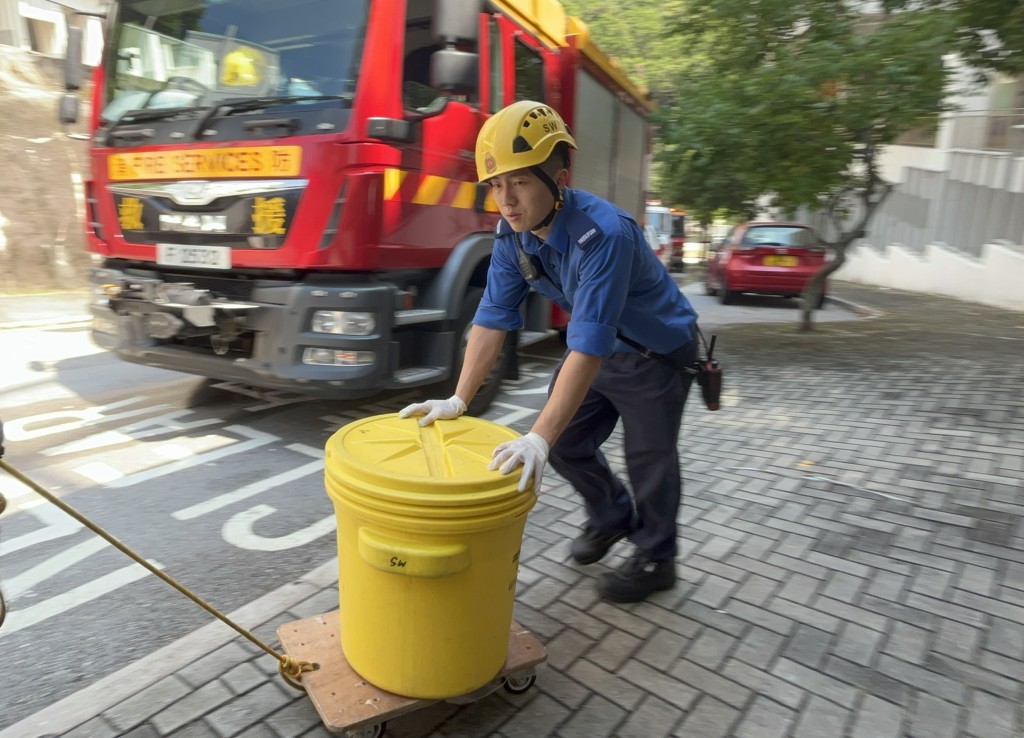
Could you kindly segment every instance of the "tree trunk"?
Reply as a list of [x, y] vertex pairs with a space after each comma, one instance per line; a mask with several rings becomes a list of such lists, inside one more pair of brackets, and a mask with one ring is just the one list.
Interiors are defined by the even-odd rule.
[[826, 279], [840, 268], [845, 262], [847, 249], [854, 239], [852, 235], [833, 245], [835, 253], [835, 259], [825, 264], [823, 268], [813, 275], [806, 285], [801, 297], [801, 308], [800, 331], [808, 331], [813, 330], [812, 315], [823, 293]]
[[835, 252], [835, 259], [827, 264], [808, 281], [801, 298], [800, 331], [809, 331], [813, 329], [812, 314], [821, 296], [825, 281], [829, 275], [835, 272], [845, 263], [847, 249], [853, 241], [866, 235], [866, 227], [893, 189], [893, 185], [880, 179], [875, 171], [873, 154], [866, 159], [865, 163], [868, 173], [867, 184], [859, 194], [862, 205], [862, 213], [853, 227], [846, 230], [840, 229], [840, 234], [835, 243], [830, 244]]

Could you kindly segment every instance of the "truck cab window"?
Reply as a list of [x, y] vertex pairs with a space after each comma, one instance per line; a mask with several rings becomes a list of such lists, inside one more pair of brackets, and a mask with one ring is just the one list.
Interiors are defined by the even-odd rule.
[[543, 101], [547, 99], [544, 88], [543, 71], [543, 61], [539, 53], [522, 42], [518, 40], [515, 45], [515, 90], [516, 100], [532, 100]]
[[489, 23], [490, 73], [490, 112], [494, 113], [506, 106], [504, 91], [503, 78], [504, 66], [502, 62], [502, 41], [497, 22], [492, 18]]
[[402, 94], [403, 106], [406, 110], [422, 112], [443, 96], [442, 92], [431, 87], [430, 72], [430, 59], [434, 52], [442, 48], [434, 39], [431, 20], [432, 4], [429, 0], [408, 0], [404, 41]]
[[352, 96], [358, 76], [369, 0], [314, 0], [288, 5], [270, 0], [199, 0], [186, 6], [175, 3], [154, 3], [143, 0], [123, 0], [112, 35], [112, 51], [106, 55], [105, 120], [116, 120], [126, 111], [147, 108], [185, 108], [211, 106], [227, 100], [252, 97], [319, 96]]

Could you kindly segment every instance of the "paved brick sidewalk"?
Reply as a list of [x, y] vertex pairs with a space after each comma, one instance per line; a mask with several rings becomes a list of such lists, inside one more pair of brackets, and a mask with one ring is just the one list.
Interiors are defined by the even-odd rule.
[[[597, 600], [593, 582], [604, 566], [579, 567], [568, 561], [568, 543], [583, 519], [575, 494], [552, 473], [527, 525], [515, 617], [546, 643], [550, 658], [533, 689], [518, 697], [500, 691], [468, 706], [436, 705], [391, 722], [388, 733], [395, 738], [447, 737], [680, 738], [1019, 738], [1024, 735], [1024, 528], [1024, 315], [949, 300], [838, 284], [835, 295], [882, 311], [880, 317], [825, 325], [807, 335], [790, 324], [727, 327], [719, 332], [719, 350], [728, 370], [725, 408], [712, 414], [691, 401], [680, 442], [684, 457], [685, 497], [678, 587], [640, 604], [620, 607]], [[191, 636], [104, 682], [123, 697], [64, 736], [326, 736], [309, 699], [289, 688], [276, 676], [276, 662], [238, 637]], [[292, 593], [245, 613], [268, 640], [278, 625], [334, 608], [335, 584], [330, 562]], [[616, 435], [610, 458], [622, 467], [621, 435]], [[192, 649], [207, 656], [191, 663]], [[619, 545], [610, 565], [627, 549]]]

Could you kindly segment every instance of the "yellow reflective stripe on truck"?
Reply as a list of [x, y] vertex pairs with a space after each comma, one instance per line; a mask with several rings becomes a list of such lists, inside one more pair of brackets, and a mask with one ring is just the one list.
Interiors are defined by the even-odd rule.
[[[463, 209], [471, 209], [475, 207], [477, 196], [475, 183], [456, 180], [443, 177], [391, 168], [383, 170], [384, 186], [383, 197], [386, 202], [404, 202], [421, 205], [441, 205]], [[484, 204], [485, 211], [497, 213], [498, 209], [491, 194], [488, 192]]]

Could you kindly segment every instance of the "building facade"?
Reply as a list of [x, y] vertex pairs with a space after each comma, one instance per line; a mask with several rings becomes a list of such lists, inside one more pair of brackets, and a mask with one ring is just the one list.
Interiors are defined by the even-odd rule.
[[869, 224], [868, 236], [854, 244], [837, 278], [893, 288], [944, 295], [1024, 312], [1024, 169], [1024, 80], [995, 77], [988, 86], [972, 85], [970, 72], [962, 71], [954, 83], [961, 92], [952, 97], [957, 109], [944, 116], [935, 135], [909, 135], [885, 151], [882, 160], [882, 175], [897, 186]]

